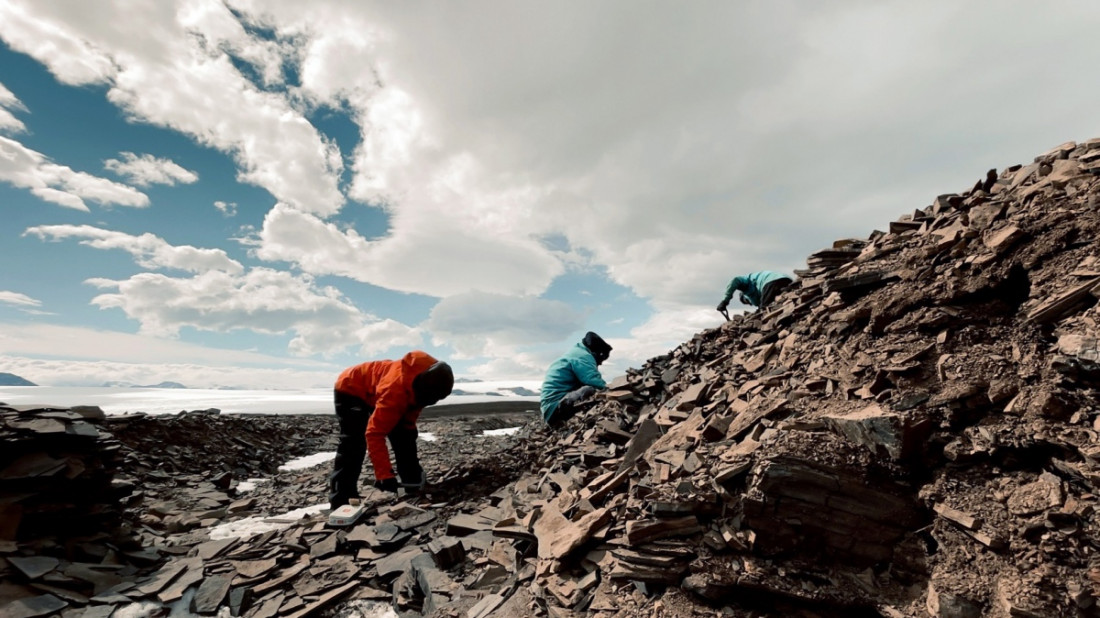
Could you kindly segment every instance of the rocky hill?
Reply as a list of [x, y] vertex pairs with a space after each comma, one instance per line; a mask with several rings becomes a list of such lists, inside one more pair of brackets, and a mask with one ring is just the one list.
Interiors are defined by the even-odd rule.
[[[768, 311], [739, 316], [631, 372], [547, 451], [539, 493], [517, 491], [510, 500], [537, 537], [541, 596], [551, 605], [600, 616], [618, 616], [631, 602], [615, 584], [634, 583], [659, 598], [661, 589], [680, 589], [720, 606], [787, 605], [871, 616], [1094, 616], [1100, 584], [1100, 534], [1094, 517], [1100, 480], [1097, 325], [1100, 290], [1100, 140], [1060, 145], [1026, 165], [991, 172], [964, 193], [943, 195], [864, 239], [846, 239], [810, 256], [798, 280]], [[635, 599], [642, 607], [658, 607], [659, 600]]]

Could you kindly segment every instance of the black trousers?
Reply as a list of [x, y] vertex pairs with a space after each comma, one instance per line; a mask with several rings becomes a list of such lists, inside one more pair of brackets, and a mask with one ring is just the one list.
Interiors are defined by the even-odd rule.
[[[334, 404], [340, 432], [333, 472], [330, 476], [330, 506], [334, 509], [348, 503], [350, 499], [359, 497], [358, 483], [367, 451], [365, 433], [373, 408], [365, 400], [348, 394], [334, 391]], [[398, 475], [404, 484], [421, 484], [424, 480], [423, 471], [418, 460], [416, 441], [419, 432], [414, 428], [410, 429], [398, 426], [387, 436], [393, 452]]]
[[761, 291], [761, 298], [760, 309], [765, 309], [774, 300], [776, 296], [792, 283], [792, 280], [788, 278], [780, 278], [766, 284]]
[[585, 385], [566, 394], [560, 401], [557, 407], [548, 421], [549, 426], [559, 426], [580, 411], [584, 409], [584, 403], [597, 391], [596, 387]]

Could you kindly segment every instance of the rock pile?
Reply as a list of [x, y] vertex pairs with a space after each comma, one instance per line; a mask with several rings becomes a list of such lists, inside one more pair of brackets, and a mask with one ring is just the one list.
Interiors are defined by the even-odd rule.
[[[4, 448], [0, 452], [0, 554], [6, 558], [0, 564], [0, 604], [6, 616], [43, 615], [63, 608], [67, 598], [84, 599], [83, 592], [100, 573], [85, 573], [85, 564], [109, 562], [108, 572], [124, 568], [128, 562], [153, 560], [155, 556], [143, 551], [122, 521], [123, 501], [133, 491], [133, 485], [116, 479], [120, 444], [102, 428], [103, 411], [96, 407], [60, 408], [0, 405], [0, 434]], [[59, 566], [63, 558], [74, 568], [71, 574], [45, 577]], [[12, 586], [10, 581], [26, 581], [27, 586]]]
[[516, 574], [469, 616], [495, 615], [512, 590], [528, 589], [550, 615], [627, 616], [641, 608], [661, 614], [670, 591], [688, 591], [718, 607], [787, 606], [844, 615], [1025, 616], [1093, 615], [1100, 590], [1100, 537], [1093, 518], [1098, 480], [1096, 299], [1100, 294], [1097, 239], [1100, 235], [1100, 140], [1057, 147], [1029, 164], [991, 172], [966, 193], [945, 195], [865, 239], [846, 239], [810, 256], [798, 280], [768, 311], [744, 315], [703, 334], [617, 381], [588, 412], [571, 421], [566, 434], [549, 438], [540, 472], [471, 507], [447, 533], [493, 532], [498, 548], [488, 563], [516, 573], [516, 556], [525, 556], [531, 587]]
[[128, 486], [114, 483], [120, 444], [98, 426], [105, 416], [99, 408], [91, 407], [64, 409], [37, 406], [15, 407], [0, 404], [0, 422], [4, 447], [0, 455], [0, 539], [11, 541], [31, 539], [63, 529], [78, 534], [109, 529], [118, 523], [121, 512], [119, 498], [127, 493]]

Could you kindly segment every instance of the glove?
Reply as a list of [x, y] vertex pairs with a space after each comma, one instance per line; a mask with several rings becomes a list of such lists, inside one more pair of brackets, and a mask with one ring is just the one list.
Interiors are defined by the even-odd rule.
[[723, 300], [717, 307], [717, 311], [722, 312], [726, 310], [728, 306], [729, 302], [730, 301]]
[[398, 492], [398, 480], [394, 477], [383, 479], [384, 480], [376, 480], [374, 484], [375, 487], [381, 490], [394, 493]]

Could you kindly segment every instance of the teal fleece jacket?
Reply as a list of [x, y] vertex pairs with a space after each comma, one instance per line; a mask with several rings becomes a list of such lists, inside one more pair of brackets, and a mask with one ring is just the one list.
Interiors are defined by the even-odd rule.
[[541, 387], [540, 408], [544, 420], [548, 420], [557, 408], [562, 398], [570, 392], [586, 384], [601, 389], [608, 387], [600, 374], [594, 356], [582, 343], [578, 343], [561, 357], [553, 362], [548, 369]]
[[786, 274], [769, 271], [759, 271], [743, 276], [738, 276], [731, 280], [726, 290], [723, 302], [728, 303], [732, 298], [735, 291], [740, 291], [753, 306], [760, 306], [762, 291], [766, 284], [779, 279], [791, 277]]

